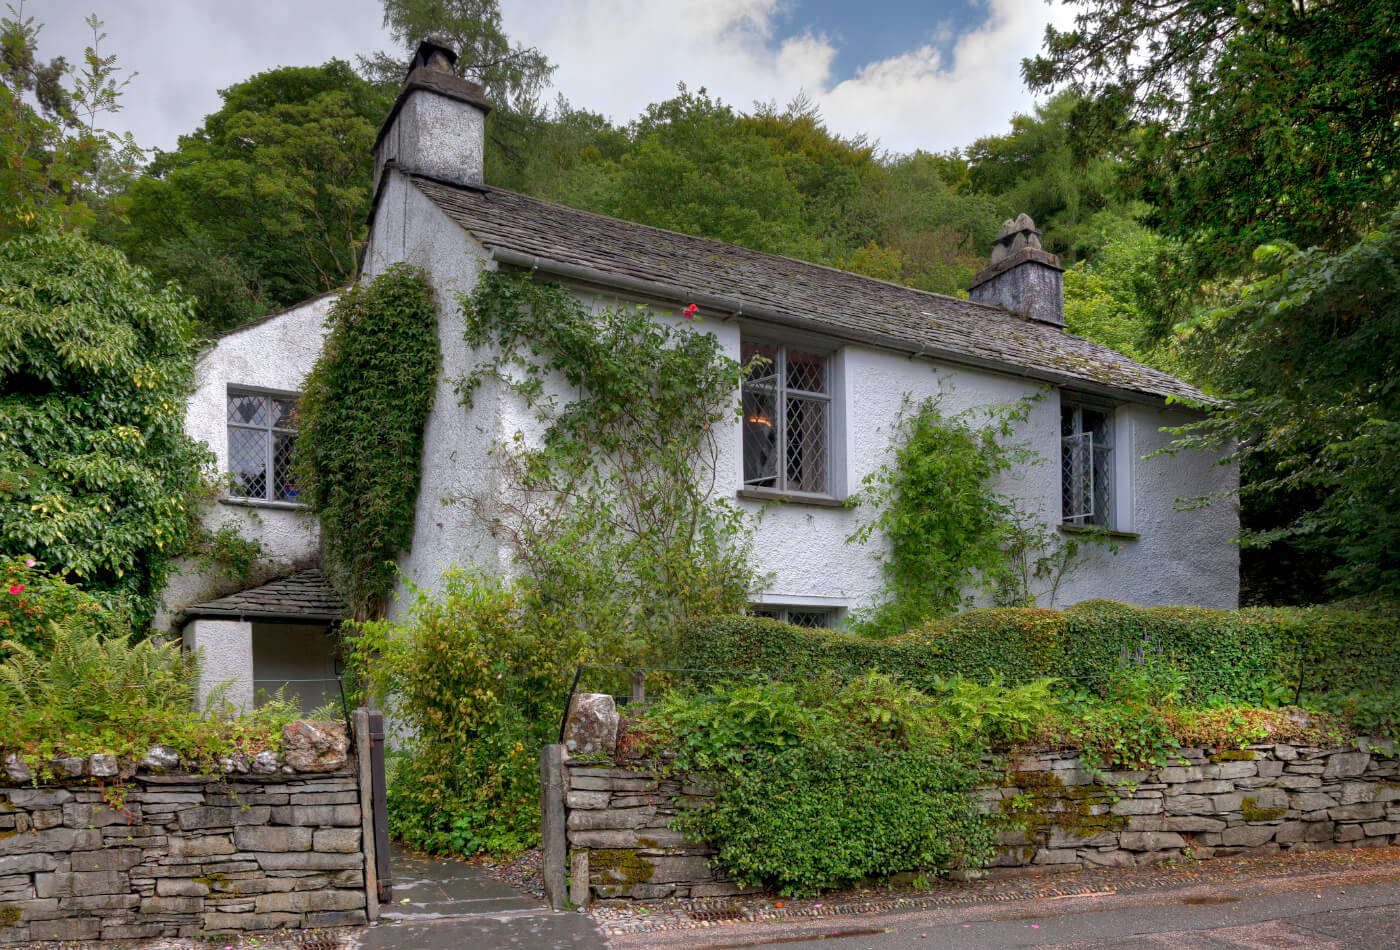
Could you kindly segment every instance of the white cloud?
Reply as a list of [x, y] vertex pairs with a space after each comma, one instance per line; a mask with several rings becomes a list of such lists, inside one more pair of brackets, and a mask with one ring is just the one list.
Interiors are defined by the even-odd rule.
[[574, 105], [602, 112], [617, 121], [628, 121], [650, 102], [669, 96], [679, 82], [706, 89], [743, 110], [756, 101], [786, 102], [802, 89], [818, 102], [831, 129], [844, 134], [866, 133], [894, 151], [947, 149], [1005, 129], [1012, 114], [1034, 106], [1018, 74], [1022, 58], [1038, 50], [1046, 23], [1053, 18], [1063, 25], [1070, 15], [1064, 8], [1017, 0], [986, 0], [987, 16], [982, 25], [958, 38], [945, 58], [935, 41], [946, 38], [945, 26], [931, 25], [928, 36], [911, 38], [922, 44], [889, 59], [866, 64], [854, 78], [834, 83], [830, 70], [838, 51], [830, 38], [813, 32], [787, 39], [773, 52], [774, 24], [781, 10], [778, 0], [562, 0], [544, 7], [535, 0], [503, 0], [504, 26], [515, 39], [544, 50], [558, 66], [554, 84]]
[[[573, 103], [626, 123], [650, 103], [672, 96], [678, 82], [705, 88], [738, 108], [747, 109], [756, 101], [785, 103], [801, 90], [816, 100], [833, 130], [846, 134], [867, 133], [892, 150], [946, 149], [1004, 129], [1011, 114], [1033, 105], [1019, 79], [1019, 59], [1037, 50], [1046, 21], [1068, 17], [1067, 8], [1022, 0], [985, 0], [987, 20], [948, 47], [947, 24], [931, 24], [927, 35], [911, 37], [909, 51], [864, 66], [855, 77], [837, 82], [832, 73], [839, 42], [812, 25], [808, 32], [775, 42], [789, 0], [501, 0], [505, 29], [515, 40], [540, 47], [558, 66], [554, 86]], [[379, 0], [186, 0], [126, 0], [105, 6], [90, 0], [31, 0], [25, 11], [45, 24], [40, 54], [78, 60], [89, 37], [81, 20], [96, 5], [110, 35], [104, 50], [117, 53], [123, 66], [141, 73], [129, 89], [117, 126], [131, 128], [140, 144], [168, 148], [221, 104], [216, 90], [278, 65], [308, 65], [387, 48]]]

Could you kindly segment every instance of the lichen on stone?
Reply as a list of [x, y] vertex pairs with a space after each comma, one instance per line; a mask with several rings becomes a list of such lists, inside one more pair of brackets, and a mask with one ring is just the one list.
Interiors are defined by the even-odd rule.
[[1287, 812], [1286, 808], [1259, 808], [1255, 797], [1247, 797], [1242, 799], [1241, 806], [1241, 814], [1246, 822], [1266, 822], [1280, 818]]
[[[655, 873], [655, 865], [630, 849], [599, 849], [590, 851], [588, 856], [590, 876], [596, 883], [606, 885], [618, 880], [628, 884], [640, 884], [648, 882]], [[610, 880], [598, 880], [598, 874], [610, 874], [615, 876]]]
[[1255, 752], [1248, 750], [1236, 750], [1234, 751], [1223, 751], [1209, 756], [1209, 761], [1216, 764], [1224, 762], [1239, 761], [1253, 761], [1256, 757]]
[[1107, 813], [1095, 815], [1093, 811], [1095, 805], [1108, 805], [1109, 792], [1095, 786], [1074, 785], [1066, 786], [1061, 778], [1052, 771], [1013, 771], [1008, 774], [1008, 783], [1022, 790], [1022, 794], [1000, 800], [999, 809], [1007, 825], [1022, 829], [1028, 838], [1043, 845], [1053, 829], [1083, 837], [1091, 837], [1102, 832], [1122, 830], [1127, 824], [1127, 818]]

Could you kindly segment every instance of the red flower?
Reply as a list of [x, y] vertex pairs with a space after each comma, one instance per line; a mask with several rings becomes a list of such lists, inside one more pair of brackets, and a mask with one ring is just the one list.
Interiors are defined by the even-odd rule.
[[695, 318], [698, 308], [694, 303], [684, 309], [683, 314], [684, 317], [689, 320]]
[[13, 595], [17, 595], [25, 590], [24, 585], [12, 585], [9, 589], [9, 593]]

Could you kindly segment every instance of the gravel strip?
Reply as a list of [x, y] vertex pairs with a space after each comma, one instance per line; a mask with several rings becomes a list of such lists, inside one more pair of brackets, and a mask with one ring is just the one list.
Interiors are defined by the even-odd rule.
[[1319, 851], [1258, 858], [1223, 858], [1202, 862], [1184, 862], [1133, 869], [1111, 869], [1036, 873], [961, 883], [939, 879], [929, 888], [862, 888], [829, 893], [818, 898], [795, 900], [766, 895], [737, 898], [707, 898], [643, 902], [631, 901], [604, 901], [593, 903], [589, 912], [607, 935], [714, 927], [727, 923], [836, 917], [894, 910], [912, 910], [939, 906], [1180, 888], [1214, 883], [1237, 882], [1243, 877], [1284, 878], [1335, 871], [1364, 869], [1400, 863], [1400, 847]]
[[540, 848], [533, 848], [511, 859], [500, 861], [479, 857], [468, 859], [467, 863], [480, 867], [496, 880], [521, 890], [530, 896], [543, 900], [544, 894], [542, 875], [542, 853]]

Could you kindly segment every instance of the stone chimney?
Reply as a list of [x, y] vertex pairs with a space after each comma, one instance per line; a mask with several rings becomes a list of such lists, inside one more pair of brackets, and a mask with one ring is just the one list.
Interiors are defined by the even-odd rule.
[[1014, 220], [1005, 221], [992, 245], [991, 264], [972, 278], [969, 294], [971, 301], [1000, 307], [1028, 318], [1062, 327], [1064, 323], [1063, 271], [1057, 256], [1041, 249], [1040, 232], [1028, 214], [1022, 213]]
[[490, 108], [485, 102], [483, 87], [455, 75], [456, 53], [438, 37], [431, 36], [421, 41], [410, 65], [405, 81], [389, 114], [378, 131], [375, 148], [375, 188], [379, 186], [385, 166], [392, 162], [401, 170], [459, 184], [479, 184], [483, 183], [484, 123]]

